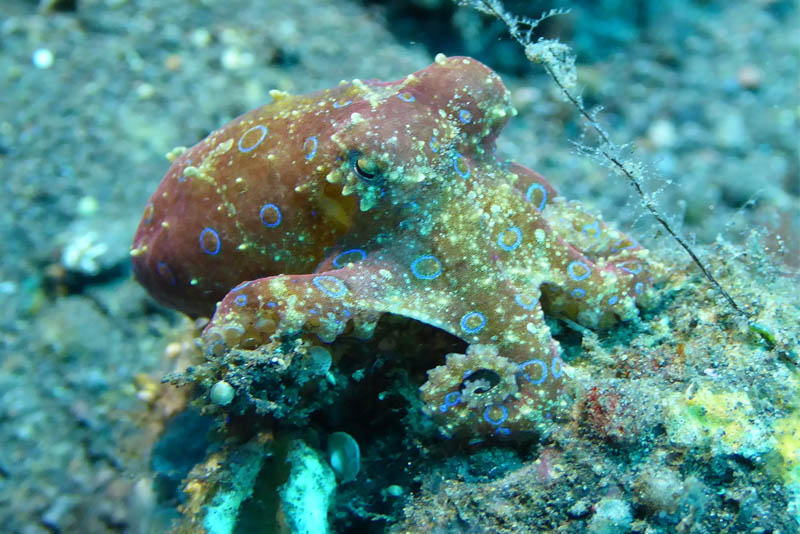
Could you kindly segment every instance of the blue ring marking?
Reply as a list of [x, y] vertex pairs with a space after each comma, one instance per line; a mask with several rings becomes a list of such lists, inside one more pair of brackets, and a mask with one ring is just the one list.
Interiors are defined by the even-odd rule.
[[[497, 243], [503, 250], [508, 251], [512, 251], [519, 247], [522, 240], [522, 232], [518, 227], [514, 226], [509, 228], [501, 233], [498, 237]], [[503, 237], [510, 232], [514, 233], [516, 236], [514, 243], [510, 245], [506, 245], [503, 241]]]
[[143, 217], [143, 223], [146, 225], [150, 225], [152, 222], [154, 214], [154, 206], [152, 202], [148, 202], [145, 207], [144, 213], [145, 217]]
[[460, 392], [450, 392], [452, 393], [448, 393], [445, 397], [445, 403], [449, 406], [453, 406], [459, 403], [460, 401], [460, 396], [461, 398]]
[[619, 299], [618, 296], [614, 295], [608, 299], [607, 304], [612, 306], [616, 304], [617, 303]]
[[[221, 241], [219, 235], [217, 231], [210, 227], [206, 227], [201, 232], [198, 239], [201, 250], [205, 253], [209, 255], [215, 256], [220, 252], [221, 246]], [[206, 248], [204, 243], [206, 235], [212, 235], [216, 242], [216, 246], [213, 250]]]
[[[628, 261], [617, 264], [617, 267], [623, 271], [632, 275], [635, 275], [641, 273], [643, 267], [639, 262], [633, 261]], [[628, 268], [627, 265], [632, 265], [636, 266], [632, 268]]]
[[332, 264], [337, 268], [341, 268], [344, 266], [340, 264], [340, 260], [345, 256], [351, 254], [356, 253], [360, 255], [359, 259], [349, 263], [353, 263], [356, 261], [360, 261], [366, 258], [367, 254], [364, 250], [356, 248], [350, 249], [340, 253], [332, 260]]
[[540, 184], [534, 183], [529, 186], [526, 192], [525, 196], [527, 201], [530, 202], [532, 201], [532, 195], [534, 191], [538, 190], [542, 192], [542, 199], [540, 203], [537, 207], [538, 211], [542, 211], [546, 205], [548, 192], [546, 188]]
[[[324, 293], [330, 297], [337, 298], [346, 294], [348, 290], [344, 282], [332, 276], [326, 275], [321, 275], [312, 279], [313, 284]], [[336, 291], [325, 287], [323, 284], [327, 282], [333, 283], [336, 286], [338, 286]]]
[[642, 282], [637, 282], [634, 287], [634, 289], [637, 295], [642, 293], [644, 289], [644, 286]]
[[[313, 159], [316, 154], [318, 147], [319, 142], [317, 136], [309, 136], [304, 142], [302, 149], [305, 153], [305, 159], [309, 161]], [[309, 142], [313, 145], [310, 151], [308, 150], [307, 146]]]
[[[546, 380], [547, 376], [548, 366], [544, 361], [537, 359], [533, 359], [528, 361], [524, 362], [519, 365], [519, 369], [523, 377], [533, 384], [536, 385], [542, 384]], [[530, 365], [539, 365], [541, 370], [541, 376], [538, 380], [534, 380], [531, 376], [524, 371], [525, 366], [526, 367]]]
[[[249, 152], [253, 150], [260, 145], [268, 134], [268, 128], [262, 125], [258, 125], [249, 129], [243, 133], [238, 142], [238, 148], [240, 152], [245, 153]], [[251, 132], [257, 130], [261, 130], [261, 135], [257, 142], [247, 148], [243, 147], [242, 143], [245, 137]]]
[[[414, 276], [419, 279], [426, 280], [431, 280], [437, 278], [442, 272], [442, 265], [439, 259], [432, 255], [423, 255], [414, 260], [411, 264], [410, 267]], [[437, 266], [437, 271], [432, 274], [424, 274], [419, 272], [418, 267], [419, 263], [427, 260], [431, 260], [435, 262]]]
[[438, 141], [436, 135], [433, 135], [430, 141], [429, 142], [429, 146], [432, 152], [437, 153], [438, 153], [439, 149]]
[[415, 101], [415, 97], [411, 93], [405, 92], [403, 93], [398, 93], [397, 96], [399, 99], [405, 102], [413, 102]]
[[351, 104], [353, 100], [349, 99], [348, 100], [342, 103], [338, 101], [333, 102], [333, 107], [337, 109], [345, 107]]
[[467, 124], [471, 122], [472, 120], [472, 115], [470, 111], [466, 109], [461, 109], [458, 114], [459, 119], [463, 124]]
[[[632, 239], [628, 238], [623, 238], [614, 243], [611, 250], [612, 253], [616, 253], [623, 250], [636, 248], [638, 246], [637, 242]], [[617, 248], [623, 243], [627, 241], [631, 243], [621, 248]]]
[[241, 290], [248, 286], [252, 281], [245, 281], [236, 286], [229, 291], [233, 292]]
[[[487, 322], [486, 318], [481, 312], [473, 311], [475, 312], [470, 312], [462, 316], [460, 323], [461, 328], [466, 332], [470, 334], [476, 333], [483, 329]], [[475, 327], [470, 328], [466, 322], [474, 317], [478, 317], [481, 321], [479, 325]]]
[[267, 303], [267, 305], [268, 307], [273, 308], [277, 306], [277, 303], [272, 301], [271, 301]]
[[451, 407], [456, 406], [460, 402], [461, 398], [460, 392], [451, 392], [445, 395], [444, 402], [439, 408], [441, 412], [445, 412]]
[[560, 378], [563, 374], [563, 360], [559, 356], [555, 356], [551, 363], [551, 373], [554, 378]]
[[570, 293], [573, 298], [578, 299], [583, 299], [586, 295], [586, 291], [582, 288], [575, 288]]
[[500, 427], [495, 430], [495, 434], [500, 435], [507, 436], [511, 435], [511, 430], [508, 428], [504, 427]]
[[[592, 238], [598, 238], [601, 233], [601, 229], [599, 223], [599, 221], [595, 221], [595, 222], [591, 224], [587, 224], [583, 226], [582, 230], [585, 236]], [[593, 235], [589, 235], [589, 230], [594, 230]]]
[[[576, 281], [581, 281], [589, 277], [591, 273], [591, 270], [587, 264], [581, 261], [575, 260], [570, 263], [567, 268], [567, 272], [572, 279]], [[581, 275], [576, 275], [574, 271], [575, 267], [582, 267], [587, 271]]]
[[[456, 173], [464, 179], [468, 179], [471, 173], [471, 170], [466, 162], [466, 158], [460, 153], [456, 153], [456, 154], [453, 158], [453, 166]], [[459, 169], [459, 162], [462, 162], [462, 160], [467, 168], [467, 170], [463, 172]]]
[[165, 262], [161, 261], [157, 263], [157, 271], [159, 275], [162, 279], [165, 279], [170, 286], [175, 286], [176, 280], [171, 270]]
[[526, 304], [523, 300], [523, 295], [519, 293], [514, 296], [515, 302], [524, 309], [529, 311], [533, 310], [538, 302], [538, 298], [531, 298], [530, 303]]
[[241, 295], [237, 295], [234, 299], [234, 302], [236, 305], [241, 307], [246, 305], [248, 300], [248, 298], [246, 294], [239, 294]]
[[[508, 409], [503, 405], [497, 405], [493, 406], [487, 406], [483, 414], [483, 419], [488, 423], [495, 426], [499, 426], [500, 425], [507, 420], [508, 414]], [[502, 414], [500, 418], [495, 420], [491, 419], [489, 412], [493, 407], [498, 407], [502, 410]]]
[[[282, 214], [278, 206], [272, 203], [268, 203], [261, 207], [259, 214], [260, 219], [264, 226], [268, 228], [272, 228], [276, 227], [281, 223], [282, 219]], [[274, 210], [277, 216], [276, 222], [267, 222], [264, 218], [265, 214], [268, 209]]]

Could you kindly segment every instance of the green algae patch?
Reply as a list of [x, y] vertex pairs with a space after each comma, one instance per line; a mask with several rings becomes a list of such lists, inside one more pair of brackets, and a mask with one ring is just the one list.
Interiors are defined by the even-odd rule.
[[691, 395], [676, 394], [670, 397], [666, 405], [666, 425], [669, 438], [674, 444], [690, 447], [710, 448], [715, 454], [738, 454], [751, 459], [761, 455], [775, 448], [776, 441], [765, 421], [757, 416], [757, 413], [746, 393], [740, 391], [732, 392], [714, 392], [710, 389], [703, 388]]
[[800, 522], [800, 410], [795, 409], [790, 415], [784, 418], [777, 420], [774, 426], [775, 435], [777, 442], [776, 448], [780, 455], [782, 462], [780, 469], [787, 491], [791, 496], [788, 506], [788, 511]]
[[774, 426], [775, 436], [777, 440], [777, 449], [780, 454], [784, 464], [784, 478], [786, 482], [796, 484], [800, 491], [800, 411], [796, 410], [787, 417], [777, 420]]

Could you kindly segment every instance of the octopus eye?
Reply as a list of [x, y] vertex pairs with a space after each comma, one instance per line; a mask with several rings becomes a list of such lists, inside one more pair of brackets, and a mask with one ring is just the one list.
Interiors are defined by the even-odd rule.
[[493, 370], [481, 368], [473, 372], [465, 378], [461, 385], [462, 394], [466, 389], [477, 395], [487, 393], [498, 384], [500, 383], [501, 379], [499, 375]]
[[359, 151], [355, 150], [351, 150], [349, 157], [351, 167], [354, 173], [361, 179], [369, 183], [374, 183], [380, 180], [382, 172], [377, 163]]

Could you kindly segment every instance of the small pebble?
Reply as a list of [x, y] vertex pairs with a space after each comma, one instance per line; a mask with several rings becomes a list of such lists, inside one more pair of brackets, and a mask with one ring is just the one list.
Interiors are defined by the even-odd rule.
[[598, 502], [595, 508], [595, 512], [589, 523], [589, 532], [596, 534], [627, 534], [630, 530], [633, 519], [630, 505], [625, 501], [621, 499], [611, 498], [605, 498]]
[[190, 40], [193, 45], [198, 48], [205, 48], [210, 44], [211, 40], [211, 34], [207, 29], [203, 28], [198, 28], [193, 31], [190, 35]]
[[385, 490], [387, 495], [394, 497], [398, 497], [402, 495], [403, 495], [404, 491], [402, 487], [403, 486], [395, 485], [390, 485]]
[[150, 99], [155, 93], [155, 87], [152, 85], [147, 83], [143, 83], [136, 87], [136, 93], [139, 98], [143, 100]]
[[94, 215], [97, 211], [99, 207], [99, 203], [95, 197], [87, 195], [79, 199], [77, 206], [77, 211], [80, 216], [84, 217], [88, 217]]
[[164, 64], [165, 68], [170, 71], [176, 71], [181, 68], [182, 61], [180, 55], [176, 54], [171, 54], [165, 59]]
[[590, 506], [587, 500], [582, 499], [578, 501], [570, 507], [567, 511], [567, 515], [572, 518], [580, 518], [586, 516], [590, 510]]
[[737, 75], [737, 80], [741, 88], [746, 89], [755, 89], [759, 87], [762, 81], [763, 75], [760, 69], [754, 65], [745, 65], [738, 70]]
[[236, 70], [250, 67], [254, 62], [254, 55], [248, 52], [242, 52], [235, 48], [231, 47], [226, 49], [221, 56], [221, 65], [227, 70]]
[[215, 404], [221, 406], [225, 406], [231, 403], [235, 394], [234, 388], [226, 381], [219, 381], [211, 388], [210, 395], [211, 401]]
[[45, 48], [41, 48], [36, 50], [33, 54], [32, 58], [32, 62], [34, 66], [40, 69], [49, 69], [53, 65], [54, 61], [54, 55], [50, 50]]
[[671, 121], [664, 119], [658, 119], [651, 124], [647, 132], [648, 138], [655, 147], [660, 148], [669, 148], [674, 146], [677, 140], [677, 132], [675, 127]]

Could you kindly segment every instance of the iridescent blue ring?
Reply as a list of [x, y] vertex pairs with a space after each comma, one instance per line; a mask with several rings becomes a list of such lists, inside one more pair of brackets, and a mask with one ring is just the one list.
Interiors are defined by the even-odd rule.
[[[512, 251], [519, 247], [521, 243], [522, 239], [522, 232], [518, 227], [514, 226], [509, 228], [501, 233], [498, 237], [497, 243], [503, 250], [508, 251]], [[515, 241], [510, 245], [505, 245], [503, 238], [509, 232], [515, 233], [516, 237]]]
[[459, 392], [451, 392], [445, 395], [444, 402], [439, 408], [441, 412], [446, 412], [448, 408], [457, 405], [460, 401], [461, 396]]
[[[531, 383], [535, 385], [541, 384], [546, 380], [548, 371], [548, 366], [544, 361], [537, 359], [533, 359], [528, 361], [524, 362], [519, 365], [519, 369], [523, 377]], [[539, 379], [535, 380], [527, 373], [523, 370], [530, 365], [539, 365], [541, 372], [541, 376]]]
[[332, 260], [332, 264], [337, 268], [342, 268], [341, 261], [345, 256], [352, 254], [357, 254], [361, 257], [357, 260], [345, 263], [353, 263], [362, 260], [366, 258], [367, 254], [364, 250], [356, 248], [344, 251], [339, 254]]
[[[439, 259], [432, 255], [423, 255], [414, 260], [410, 265], [412, 272], [416, 278], [424, 280], [431, 280], [437, 278], [442, 272], [442, 265]], [[423, 274], [418, 271], [418, 267], [419, 263], [427, 260], [431, 260], [435, 262], [437, 266], [436, 272], [431, 274]]]
[[[220, 237], [217, 231], [210, 227], [205, 227], [201, 232], [198, 239], [201, 250], [205, 253], [213, 256], [219, 254], [221, 247], [221, 242]], [[212, 249], [207, 248], [204, 242], [207, 235], [213, 236], [216, 246]]]
[[[340, 279], [327, 275], [321, 275], [312, 279], [312, 283], [325, 294], [331, 297], [336, 298], [343, 296], [347, 293], [347, 287]], [[336, 290], [328, 289], [324, 284], [326, 283], [333, 283], [337, 288]]]
[[[476, 333], [483, 329], [487, 322], [486, 317], [482, 313], [475, 311], [466, 314], [461, 318], [460, 323], [461, 328], [466, 332], [470, 334]], [[480, 324], [474, 327], [469, 327], [467, 322], [474, 317], [478, 317], [480, 320]]]
[[[626, 261], [618, 264], [617, 263], [617, 267], [623, 271], [629, 274], [634, 275], [641, 273], [643, 267], [639, 262], [633, 261]], [[631, 268], [627, 267], [631, 264]]]
[[514, 297], [515, 302], [524, 309], [529, 311], [533, 310], [538, 302], [538, 298], [531, 298], [529, 303], [526, 304], [523, 300], [523, 295], [518, 293]]
[[[639, 245], [635, 241], [629, 238], [624, 238], [615, 242], [611, 250], [612, 253], [616, 253], [623, 250], [636, 248]], [[631, 243], [621, 248], [617, 248], [622, 244], [628, 241]]]
[[559, 356], [555, 356], [551, 363], [551, 373], [554, 378], [560, 378], [563, 374], [563, 361]]
[[[460, 153], [456, 153], [453, 159], [453, 166], [456, 173], [464, 179], [468, 179], [470, 175], [471, 171], [468, 164], [467, 165], [466, 158]], [[463, 161], [467, 168], [467, 170], [462, 172], [459, 168], [459, 161]]]
[[170, 286], [176, 286], [176, 280], [171, 270], [165, 262], [161, 261], [157, 263], [157, 271], [159, 275], [162, 279], [165, 279]]
[[[591, 269], [589, 267], [586, 263], [581, 261], [575, 260], [570, 263], [567, 268], [567, 272], [572, 279], [576, 281], [581, 281], [589, 277], [591, 273]], [[581, 275], [575, 274], [575, 267], [580, 267], [584, 268], [586, 272]]]
[[[238, 142], [238, 148], [241, 152], [246, 153], [251, 151], [260, 145], [268, 134], [268, 128], [262, 125], [258, 125], [249, 129], [243, 133]], [[246, 148], [242, 144], [245, 137], [251, 132], [256, 130], [260, 130], [261, 134], [258, 140], [256, 143]]]
[[[317, 136], [310, 136], [305, 140], [302, 148], [305, 153], [305, 159], [309, 160], [313, 159], [316, 154], [318, 147], [319, 142]], [[308, 148], [309, 143], [311, 143], [311, 149]]]
[[[282, 214], [278, 206], [272, 203], [268, 203], [261, 207], [259, 214], [260, 219], [264, 226], [268, 228], [272, 228], [276, 227], [281, 224], [282, 218]], [[267, 222], [264, 217], [268, 209], [274, 210], [278, 218], [273, 222]]]
[[[508, 416], [508, 409], [503, 405], [496, 405], [494, 406], [487, 406], [483, 413], [483, 417], [486, 422], [494, 426], [498, 426], [505, 422]], [[502, 412], [501, 418], [495, 420], [490, 418], [490, 410], [495, 407], [499, 407]]]
[[532, 183], [528, 188], [525, 195], [527, 201], [530, 202], [532, 201], [532, 195], [534, 191], [538, 190], [542, 192], [542, 199], [537, 209], [540, 211], [542, 211], [546, 204], [547, 200], [547, 190], [543, 185], [536, 183]]
[[[587, 224], [583, 226], [582, 230], [585, 236], [592, 238], [596, 238], [600, 236], [601, 232], [599, 221], [595, 221], [595, 222], [591, 224]], [[589, 230], [594, 230], [593, 235], [589, 235]]]
[[142, 222], [146, 225], [150, 225], [152, 222], [154, 214], [154, 206], [152, 202], [148, 202], [145, 207], [144, 213], [145, 215]]

